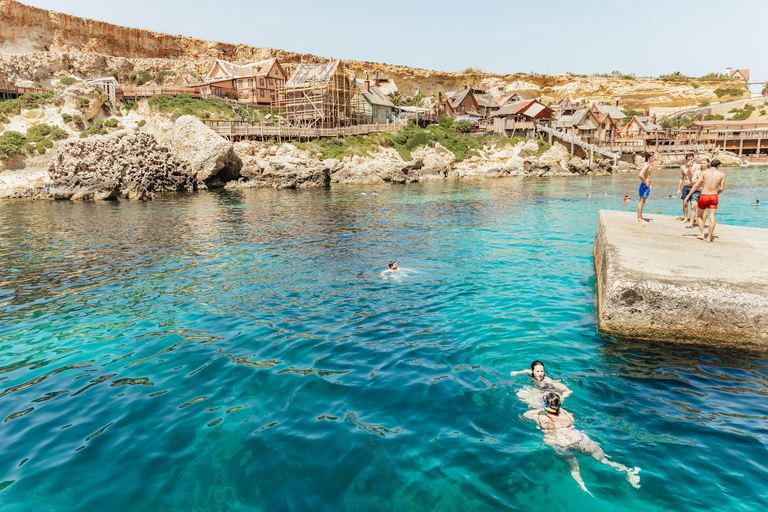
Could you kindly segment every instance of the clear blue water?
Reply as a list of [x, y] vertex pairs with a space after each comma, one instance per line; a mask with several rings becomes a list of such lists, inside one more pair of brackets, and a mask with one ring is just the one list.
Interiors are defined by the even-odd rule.
[[[652, 511], [764, 510], [768, 503], [768, 365], [768, 352], [671, 345], [614, 339], [597, 334], [592, 243], [599, 209], [635, 209], [620, 199], [626, 193], [636, 197], [635, 175], [576, 179], [516, 179], [432, 182], [394, 187], [342, 186], [324, 190], [253, 190], [172, 196], [149, 202], [88, 203], [0, 201], [0, 511], [168, 510], [331, 511], [617, 510]], [[508, 371], [526, 368], [534, 358], [547, 362], [549, 374], [575, 390], [565, 404], [582, 428], [617, 462], [641, 468], [641, 489], [633, 489], [620, 473], [581, 455], [581, 473], [594, 498], [579, 489], [564, 462], [521, 415], [528, 409], [515, 395], [530, 382]], [[750, 205], [765, 189], [768, 171], [731, 169], [717, 220], [768, 229], [764, 206]], [[656, 172], [646, 213], [677, 214], [681, 201], [662, 197], [675, 192], [677, 171]], [[417, 271], [399, 280], [380, 278], [389, 258]]]

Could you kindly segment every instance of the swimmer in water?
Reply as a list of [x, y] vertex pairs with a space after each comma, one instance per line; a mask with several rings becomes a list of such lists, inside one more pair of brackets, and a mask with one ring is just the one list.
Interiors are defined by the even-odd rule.
[[[531, 377], [531, 381], [534, 386], [544, 393], [554, 391], [558, 392], [563, 399], [573, 393], [568, 387], [561, 383], [555, 381], [546, 375], [544, 365], [541, 361], [535, 360], [531, 365], [531, 369], [510, 372], [511, 376], [525, 374]], [[538, 408], [539, 403], [542, 395], [537, 394], [535, 397], [529, 397], [524, 393], [518, 393], [518, 397], [529, 404], [532, 408]], [[536, 398], [533, 400], [528, 398]]]
[[755, 205], [759, 205], [759, 199], [755, 199], [754, 203], [752, 204]]
[[409, 269], [403, 268], [399, 268], [395, 260], [388, 263], [389, 268], [380, 273], [384, 277], [390, 274], [396, 275], [407, 272], [416, 273], [416, 271]]
[[592, 495], [587, 489], [580, 474], [579, 466], [574, 452], [579, 452], [592, 457], [604, 464], [626, 473], [628, 482], [635, 488], [640, 487], [638, 474], [641, 468], [631, 469], [623, 465], [609, 460], [599, 445], [585, 434], [574, 427], [574, 418], [572, 414], [561, 408], [561, 398], [555, 393], [548, 393], [544, 398], [543, 411], [535, 410], [530, 410], [524, 413], [524, 417], [536, 422], [544, 436], [544, 442], [550, 446], [559, 454], [565, 457], [570, 467], [572, 476], [583, 490]]

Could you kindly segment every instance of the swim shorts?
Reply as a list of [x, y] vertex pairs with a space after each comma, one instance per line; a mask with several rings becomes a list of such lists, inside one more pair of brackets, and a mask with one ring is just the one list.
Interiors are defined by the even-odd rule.
[[682, 188], [681, 199], [685, 200], [689, 193], [691, 189], [691, 186], [683, 186]]
[[703, 210], [704, 209], [712, 209], [716, 210], [718, 205], [718, 194], [701, 194], [698, 203], [698, 208]]
[[641, 182], [640, 186], [639, 187], [639, 193], [640, 197], [645, 198], [649, 197], [650, 191], [650, 187]]
[[700, 197], [700, 191], [696, 190], [698, 191], [694, 191], [690, 199], [692, 201], [698, 202], [698, 201]]

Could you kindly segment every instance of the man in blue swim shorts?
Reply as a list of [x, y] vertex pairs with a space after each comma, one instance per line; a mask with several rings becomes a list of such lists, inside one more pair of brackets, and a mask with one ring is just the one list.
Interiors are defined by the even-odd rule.
[[650, 168], [652, 163], [656, 158], [651, 152], [645, 152], [645, 161], [642, 166], [639, 175], [640, 180], [639, 193], [640, 199], [637, 207], [638, 223], [645, 225], [649, 223], [642, 217], [644, 205], [651, 191], [651, 175]]

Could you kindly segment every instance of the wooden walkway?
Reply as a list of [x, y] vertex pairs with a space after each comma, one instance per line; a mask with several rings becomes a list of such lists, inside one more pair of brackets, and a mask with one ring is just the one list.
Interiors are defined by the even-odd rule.
[[12, 99], [22, 95], [23, 94], [28, 92], [39, 93], [52, 92], [52, 89], [29, 87], [22, 87], [16, 86], [7, 82], [0, 81], [0, 100]]
[[615, 165], [617, 164], [618, 160], [621, 156], [621, 153], [615, 152], [603, 147], [588, 143], [578, 137], [545, 125], [543, 124], [538, 124], [536, 129], [551, 136], [550, 141], [552, 136], [572, 145], [580, 146], [587, 151], [605, 156], [612, 159]]
[[186, 94], [196, 98], [203, 98], [200, 92], [192, 88], [181, 88], [159, 87], [149, 88], [151, 87], [120, 87], [117, 92], [126, 98], [142, 98], [151, 97], [157, 95], [163, 95], [176, 96]]
[[266, 139], [273, 138], [280, 140], [327, 138], [363, 135], [373, 133], [394, 132], [398, 129], [394, 123], [380, 124], [366, 124], [346, 127], [328, 128], [302, 128], [282, 126], [274, 126], [236, 121], [202, 120], [205, 124], [212, 128], [216, 133], [230, 140], [255, 139]]

